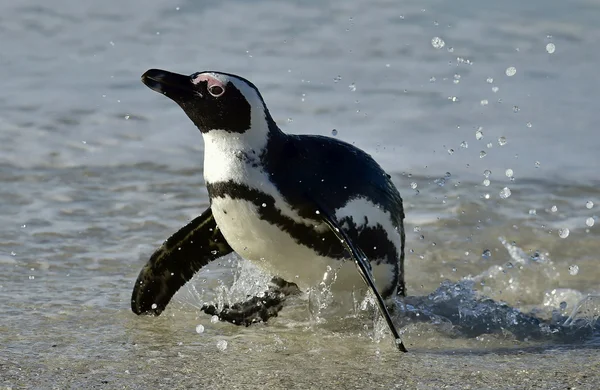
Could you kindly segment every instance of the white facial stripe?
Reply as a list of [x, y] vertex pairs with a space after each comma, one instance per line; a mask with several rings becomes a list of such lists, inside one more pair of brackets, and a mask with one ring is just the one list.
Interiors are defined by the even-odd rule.
[[[353, 221], [358, 227], [362, 226], [373, 227], [381, 225], [386, 233], [389, 240], [399, 249], [401, 246], [401, 238], [400, 233], [393, 224], [390, 214], [382, 208], [376, 205], [368, 199], [364, 197], [357, 197], [349, 201], [342, 207], [336, 210], [336, 219], [340, 220], [346, 217], [353, 217]], [[366, 215], [368, 221], [367, 225], [363, 224]], [[401, 254], [397, 253], [398, 257]]]
[[211, 72], [206, 72], [198, 75], [192, 82], [196, 84], [202, 81], [207, 81], [211, 86], [211, 83], [220, 84], [225, 90], [228, 83], [234, 85], [242, 94], [251, 107], [251, 127], [255, 128], [261, 125], [265, 118], [265, 105], [262, 99], [256, 89], [250, 86], [246, 81], [234, 76]]
[[[266, 107], [258, 92], [244, 80], [234, 76], [211, 72], [206, 72], [197, 75], [192, 82], [197, 83], [205, 80], [210, 85], [220, 85], [224, 90], [223, 96], [226, 97], [228, 88], [232, 85], [237, 88], [250, 105], [250, 128], [242, 133], [232, 134], [219, 129], [212, 129], [208, 132], [203, 134], [206, 144], [205, 153], [211, 153], [212, 146], [218, 147], [213, 154], [215, 155], [219, 152], [226, 152], [230, 153], [240, 151], [251, 153], [253, 151], [259, 154], [266, 145], [269, 131], [269, 126], [266, 120]], [[215, 170], [220, 170], [220, 168], [213, 165]], [[208, 165], [205, 165], [205, 175], [207, 169]]]

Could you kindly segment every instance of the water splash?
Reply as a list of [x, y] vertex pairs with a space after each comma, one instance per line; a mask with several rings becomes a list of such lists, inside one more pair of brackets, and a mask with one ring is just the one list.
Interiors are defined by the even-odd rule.
[[[495, 265], [478, 275], [464, 278], [457, 282], [443, 281], [438, 289], [426, 296], [412, 296], [397, 300], [397, 307], [401, 313], [400, 320], [404, 327], [412, 322], [426, 322], [436, 327], [440, 331], [452, 337], [460, 336], [472, 338], [487, 334], [495, 334], [504, 337], [509, 336], [521, 341], [534, 341], [574, 342], [587, 339], [591, 336], [600, 332], [600, 295], [585, 296], [576, 290], [564, 289], [555, 289], [546, 294], [543, 305], [536, 305], [528, 312], [508, 304], [503, 298], [520, 301], [535, 298], [531, 291], [539, 291], [540, 287], [535, 288], [538, 284], [542, 286], [557, 280], [559, 275], [549, 257], [536, 251], [533, 255], [529, 255], [516, 245], [501, 237], [499, 239], [509, 254], [510, 260], [501, 266]], [[574, 307], [570, 315], [566, 317], [566, 310], [570, 307]], [[484, 289], [477, 290], [482, 284]], [[489, 293], [496, 292], [496, 297]]]
[[[440, 341], [461, 338], [481, 340], [507, 340], [570, 343], [589, 339], [600, 332], [600, 296], [587, 296], [575, 290], [557, 288], [560, 275], [548, 254], [540, 250], [528, 252], [501, 236], [499, 240], [506, 251], [507, 259], [503, 264], [493, 264], [477, 275], [465, 277], [457, 282], [445, 281], [433, 292], [425, 296], [412, 296], [395, 299], [392, 314], [398, 327], [408, 338], [425, 337], [441, 337]], [[376, 344], [388, 340], [389, 334], [386, 324], [379, 314], [371, 294], [352, 296], [354, 311], [334, 299], [331, 288], [337, 277], [337, 270], [330, 267], [325, 270], [322, 282], [297, 301], [295, 314], [291, 307], [286, 311], [285, 322], [288, 326], [296, 324], [329, 328], [335, 332], [345, 329], [355, 331], [359, 337], [366, 337]], [[240, 302], [249, 295], [256, 295], [263, 292], [270, 279], [250, 262], [240, 260], [236, 268], [233, 283], [228, 289], [223, 282], [219, 283], [216, 298], [217, 304]], [[489, 262], [503, 257], [500, 253], [491, 258], [491, 251], [486, 250], [484, 254]], [[539, 292], [546, 290], [540, 303]]]

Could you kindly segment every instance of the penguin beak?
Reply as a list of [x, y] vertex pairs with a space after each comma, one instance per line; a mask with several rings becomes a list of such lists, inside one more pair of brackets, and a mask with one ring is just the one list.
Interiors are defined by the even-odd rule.
[[164, 95], [179, 103], [185, 102], [194, 96], [194, 85], [191, 81], [191, 77], [158, 69], [150, 69], [141, 76], [141, 81], [151, 89]]

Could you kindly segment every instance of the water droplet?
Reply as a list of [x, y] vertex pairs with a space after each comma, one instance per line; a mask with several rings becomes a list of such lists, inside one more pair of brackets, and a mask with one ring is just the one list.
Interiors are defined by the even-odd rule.
[[480, 104], [483, 106], [485, 106], [489, 104], [489, 101], [486, 99], [484, 99], [480, 101]]
[[484, 179], [482, 183], [483, 185], [487, 187], [488, 186], [489, 186], [491, 182], [490, 181], [489, 179]]
[[289, 117], [288, 116], [287, 121], [288, 123], [292, 123], [293, 122], [293, 118]]
[[499, 194], [502, 199], [505, 199], [511, 196], [511, 191], [508, 187], [504, 187], [500, 192], [500, 194]]
[[480, 158], [484, 158], [487, 154], [485, 151], [480, 151]]
[[180, 10], [180, 7], [177, 7], [175, 8], [177, 12], [178, 11]]
[[497, 93], [499, 91], [499, 87], [495, 86], [493, 87], [492, 88], [492, 92]]
[[130, 115], [125, 115], [124, 118], [125, 120], [129, 120], [130, 119]]
[[421, 230], [420, 226], [415, 226], [413, 230], [417, 233], [421, 231]]
[[457, 102], [458, 101], [458, 97], [454, 96], [449, 96], [448, 99], [449, 100], [453, 102]]
[[218, 251], [216, 250], [212, 250], [211, 253], [213, 255], [217, 255]]
[[199, 335], [200, 334], [204, 332], [204, 326], [200, 324], [196, 326], [196, 331]]
[[454, 154], [454, 149], [448, 149], [448, 153], [451, 155]]
[[153, 310], [157, 308], [157, 304], [155, 303], [154, 302], [151, 306], [151, 310], [152, 308]]
[[431, 76], [429, 81], [432, 83], [436, 81], [436, 78], [433, 76]]
[[536, 161], [534, 165], [535, 165], [535, 168], [539, 168], [541, 164], [539, 161]]
[[262, 203], [262, 207], [264, 208], [268, 205], [266, 203]]
[[562, 311], [563, 310], [567, 309], [568, 305], [567, 302], [563, 301], [561, 303], [560, 301], [559, 307]]
[[411, 189], [416, 189], [418, 185], [417, 184], [416, 182], [411, 182], [410, 185]]
[[217, 315], [213, 315], [211, 318], [210, 322], [214, 324], [217, 323], [219, 321], [219, 317]]
[[16, 252], [12, 251], [11, 251], [10, 255], [12, 256], [16, 256]]
[[492, 148], [493, 146], [494, 145], [490, 142], [491, 143], [487, 143], [486, 147], [487, 145], [487, 148]]
[[518, 111], [519, 113], [520, 109], [519, 107], [515, 105], [514, 107], [513, 105], [513, 112], [517, 113]]
[[531, 122], [527, 122], [526, 125], [528, 128], [532, 128], [532, 123]]
[[529, 211], [529, 215], [536, 215], [537, 213], [538, 212], [534, 209], [530, 209]]
[[512, 169], [511, 170], [510, 168], [505, 171], [505, 175], [510, 178], [513, 177], [514, 173]]
[[493, 173], [489, 170], [485, 170], [484, 173], [483, 173], [486, 178], [490, 178], [488, 177]]
[[505, 137], [503, 136], [498, 138], [498, 143], [501, 147], [502, 146], [506, 145], [507, 141]]
[[489, 249], [485, 249], [482, 254], [482, 257], [487, 260], [488, 259], [491, 257], [491, 251]]
[[559, 229], [558, 232], [560, 238], [567, 238], [569, 236], [570, 232], [571, 231], [567, 228], [561, 228], [563, 229]]
[[488, 193], [484, 194], [483, 198], [484, 196], [484, 200], [485, 198], [486, 200], [490, 199], [490, 195], [491, 194]]
[[554, 205], [551, 207], [551, 211], [553, 212], [557, 212], [558, 209], [556, 205]]
[[31, 275], [27, 278], [30, 280], [34, 280], [35, 278], [35, 276]]
[[482, 132], [483, 128], [481, 127], [479, 127], [476, 132], [475, 135], [475, 136], [477, 140], [481, 140], [483, 137], [483, 130]]
[[586, 224], [588, 227], [592, 227], [595, 223], [595, 219], [592, 217], [590, 217], [586, 219]]
[[556, 48], [554, 43], [548, 43], [546, 46], [546, 50], [549, 54], [553, 54], [554, 53]]
[[492, 77], [488, 77], [486, 80], [487, 83], [492, 84], [494, 80]]
[[587, 201], [586, 204], [586, 208], [589, 209], [593, 208], [594, 204], [592, 201]]
[[337, 136], [338, 132], [336, 129], [332, 129], [331, 133], [333, 136]]
[[516, 73], [516, 68], [511, 66], [506, 69], [505, 74], [510, 77], [515, 75]]
[[115, 46], [115, 43], [112, 41], [109, 42], [111, 46]]
[[569, 266], [569, 274], [573, 276], [577, 275], [579, 271], [579, 269], [578, 265], [573, 265]]
[[224, 351], [226, 350], [228, 345], [227, 341], [223, 340], [219, 340], [217, 343], [217, 347], [220, 351]]
[[319, 212], [321, 211], [317, 210], [316, 209], [315, 214], [319, 215], [321, 213]]
[[433, 39], [432, 37], [431, 43], [434, 48], [439, 49], [443, 48], [445, 45], [445, 44], [444, 40], [439, 37], [434, 37]]
[[468, 143], [466, 141], [462, 141], [460, 145], [461, 148], [466, 148], [464, 149], [468, 148]]
[[354, 83], [350, 84], [348, 87], [352, 92], [356, 91], [356, 87]]
[[335, 84], [336, 83], [342, 80], [342, 77], [340, 75], [336, 76], [333, 80]]

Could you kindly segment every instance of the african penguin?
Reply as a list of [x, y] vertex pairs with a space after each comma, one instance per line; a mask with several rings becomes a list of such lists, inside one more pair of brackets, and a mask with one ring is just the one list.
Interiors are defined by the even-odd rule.
[[[325, 270], [334, 270], [337, 276], [332, 291], [370, 288], [400, 350], [405, 350], [382, 299], [405, 294], [404, 277], [404, 214], [401, 196], [388, 175], [366, 152], [337, 139], [322, 136], [285, 134], [278, 128], [257, 88], [249, 81], [236, 75], [213, 71], [204, 71], [187, 76], [153, 68], [142, 75], [142, 82], [151, 89], [167, 96], [179, 105], [201, 132], [205, 142], [204, 175], [210, 200], [210, 208], [172, 236], [155, 252], [140, 273], [132, 294], [132, 308], [135, 313], [160, 314], [176, 291], [207, 263], [233, 251], [276, 276], [273, 291], [303, 289], [318, 285], [323, 279]], [[203, 307], [205, 311], [215, 313], [225, 320], [247, 324], [258, 319], [265, 321], [281, 308], [282, 294], [272, 294], [273, 303], [262, 300], [247, 305], [241, 304], [219, 312], [215, 307]]]

